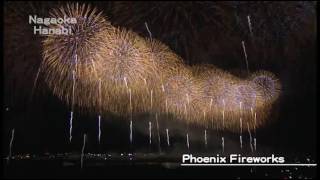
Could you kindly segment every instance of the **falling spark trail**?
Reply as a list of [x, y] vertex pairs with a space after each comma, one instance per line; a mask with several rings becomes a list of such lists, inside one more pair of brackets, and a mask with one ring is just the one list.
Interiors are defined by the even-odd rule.
[[240, 107], [240, 117], [242, 114], [242, 102], [239, 103]]
[[69, 128], [69, 141], [71, 144], [72, 138], [72, 131], [73, 117], [73, 111], [71, 111], [70, 114]]
[[143, 78], [146, 88], [149, 88], [147, 86], [147, 82], [145, 78]]
[[132, 119], [133, 114], [131, 113], [133, 113], [132, 110], [132, 100], [131, 93], [131, 89], [129, 89], [129, 96], [130, 110], [130, 143], [132, 144], [133, 139], [132, 132], [132, 128], [133, 124]]
[[254, 119], [253, 108], [252, 107], [250, 108], [251, 114], [252, 119]]
[[[256, 135], [256, 113], [252, 113], [254, 112], [252, 106], [251, 108], [251, 112], [252, 118], [254, 122], [253, 125], [253, 131], [255, 137]], [[251, 145], [250, 143], [251, 150], [256, 150], [256, 137], [253, 138], [253, 143], [252, 141], [252, 137], [250, 132], [249, 136], [250, 134], [250, 141]], [[252, 148], [252, 143], [254, 147], [255, 148]]]
[[190, 99], [188, 94], [186, 94], [187, 102], [189, 106], [190, 103]]
[[128, 86], [127, 79], [128, 78], [124, 77], [124, 80], [126, 88], [128, 89]]
[[240, 102], [240, 147], [242, 150], [243, 145], [242, 147], [243, 144], [242, 139], [242, 102]]
[[[100, 145], [101, 131], [101, 116], [99, 113], [98, 120], [98, 133], [99, 131], [98, 136], [98, 141]], [[101, 107], [101, 79], [99, 79], [99, 90], [98, 88], [99, 96], [99, 108]], [[99, 110], [100, 112], [101, 114], [101, 111]]]
[[72, 108], [73, 110], [74, 102], [74, 95], [75, 87], [75, 83], [76, 77], [75, 79], [76, 73], [75, 75], [76, 71], [74, 69], [72, 72], [73, 83], [72, 86]]
[[165, 103], [166, 114], [168, 115], [168, 102], [166, 98]]
[[[222, 118], [223, 122], [222, 120], [223, 126], [224, 128], [224, 123], [225, 119], [224, 121], [225, 117], [225, 101], [223, 98], [223, 107], [222, 114]], [[224, 144], [225, 144], [224, 140], [224, 136], [222, 136], [222, 143], [221, 141], [222, 145], [222, 151], [224, 154]]]
[[224, 137], [222, 137], [222, 151], [224, 154], [224, 148], [225, 144]]
[[250, 148], [253, 153], [252, 139], [251, 133], [250, 130], [248, 122], [247, 125], [250, 141]]
[[246, 64], [247, 72], [249, 75], [249, 68], [247, 56], [246, 50], [245, 43], [246, 42], [242, 41], [242, 47], [244, 52]]
[[151, 106], [152, 109], [153, 103], [153, 90], [151, 88], [150, 92], [150, 96]]
[[[78, 57], [76, 52], [75, 57], [75, 72], [78, 72], [78, 58], [76, 57]], [[77, 48], [77, 43], [76, 46]]]
[[[71, 109], [72, 109], [70, 113], [69, 128], [69, 141], [71, 144], [72, 138], [72, 131], [73, 117], [74, 103], [74, 99], [75, 83], [75, 73], [74, 69], [72, 75], [73, 79], [72, 92], [72, 102]], [[76, 57], [76, 62], [77, 60], [77, 55]]]
[[14, 138], [15, 130], [16, 129], [12, 129], [11, 134], [11, 138], [9, 146], [9, 153], [7, 161], [9, 163], [10, 160], [12, 155], [12, 146]]
[[[206, 149], [207, 147], [207, 131], [205, 128], [204, 133], [204, 143]], [[203, 116], [205, 122], [206, 119], [206, 113], [207, 112], [203, 111]]]
[[256, 111], [254, 114], [254, 133], [256, 133]]
[[101, 79], [99, 79], [99, 85], [98, 89], [99, 103], [99, 111], [101, 111], [101, 110], [100, 108], [102, 104], [101, 101], [102, 103], [101, 98]]
[[204, 138], [205, 146], [207, 149], [207, 130], [205, 130], [204, 133]]
[[[186, 126], [187, 124], [186, 130], [187, 128], [186, 135], [186, 144], [189, 151], [190, 144], [189, 143], [189, 133], [188, 135], [189, 124], [187, 120]], [[187, 106], [188, 105], [184, 104], [184, 111], [186, 118], [187, 116]]]
[[132, 98], [131, 89], [129, 89], [129, 104], [131, 116], [131, 120], [132, 118], [132, 109], [133, 111], [132, 106]]
[[131, 145], [133, 140], [132, 133], [132, 119], [130, 122], [130, 138], [129, 136], [130, 140]]
[[156, 112], [156, 118], [157, 130], [158, 142], [158, 146], [160, 153], [161, 151], [161, 143], [160, 139], [161, 141], [159, 130], [158, 116]]
[[203, 111], [203, 116], [205, 122], [206, 120], [206, 113], [207, 112]]
[[250, 15], [247, 16], [247, 17], [249, 29], [250, 30], [250, 34], [253, 38], [253, 35], [252, 28]]
[[189, 143], [189, 134], [187, 132], [186, 137], [186, 144], [189, 151], [190, 144]]
[[240, 116], [240, 130], [241, 128], [240, 133], [240, 137], [239, 135], [240, 141], [240, 146], [241, 150], [243, 146], [242, 137], [242, 119]]
[[170, 130], [166, 129], [167, 141], [167, 145], [170, 146], [170, 140], [169, 131]]
[[150, 30], [149, 30], [147, 22], [145, 22], [145, 25], [150, 37], [150, 39], [152, 39], [152, 35]]
[[101, 117], [99, 114], [98, 119], [98, 129], [99, 127], [98, 132], [99, 130], [98, 137], [98, 141], [100, 145], [101, 131]]
[[84, 134], [83, 144], [81, 154], [81, 169], [83, 167], [83, 163], [84, 151], [86, 143], [86, 134]]
[[256, 145], [257, 147], [256, 140], [257, 142], [256, 135], [256, 111], [254, 114], [254, 135], [255, 133], [254, 142], [254, 149], [256, 152]]
[[[213, 99], [211, 98], [210, 102], [210, 106], [209, 110], [211, 113], [212, 107]], [[213, 128], [213, 116], [211, 116], [211, 128]]]
[[149, 142], [150, 146], [152, 142], [152, 125], [150, 120], [149, 122]]
[[223, 127], [224, 127], [225, 122], [224, 124], [225, 118], [225, 102], [223, 98], [223, 109], [222, 114], [223, 118], [222, 116], [223, 121], [223, 123], [222, 121]]
[[33, 86], [31, 93], [30, 100], [30, 102], [33, 96], [34, 92], [38, 79], [39, 75], [41, 71], [41, 67], [42, 63], [41, 61], [40, 68], [39, 66], [38, 71], [35, 78]]

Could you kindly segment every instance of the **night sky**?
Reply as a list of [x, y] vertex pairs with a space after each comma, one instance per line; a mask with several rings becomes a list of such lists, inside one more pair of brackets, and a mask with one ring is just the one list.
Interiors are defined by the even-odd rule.
[[[246, 41], [250, 72], [263, 69], [274, 73], [280, 80], [282, 84], [282, 94], [273, 110], [268, 125], [256, 132], [260, 146], [279, 150], [284, 153], [310, 154], [315, 155], [316, 151], [316, 80], [317, 66], [316, 39], [317, 33], [316, 2], [235, 2], [228, 2], [99, 2], [90, 2], [106, 15], [114, 26], [127, 27], [143, 37], [150, 36], [143, 23], [147, 22], [153, 37], [163, 42], [184, 59], [185, 63], [190, 65], [203, 64], [212, 64], [224, 70], [240, 76], [247, 72], [241, 45], [242, 40]], [[4, 98], [2, 128], [2, 156], [7, 156], [11, 128], [15, 129], [14, 153], [35, 153], [80, 152], [83, 132], [88, 134], [87, 152], [101, 152], [158, 151], [155, 142], [152, 147], [148, 147], [148, 121], [151, 117], [147, 115], [134, 117], [138, 127], [134, 131], [134, 147], [129, 146], [129, 123], [128, 119], [111, 114], [103, 118], [101, 144], [97, 143], [97, 115], [75, 110], [73, 143], [69, 144], [68, 139], [68, 128], [70, 107], [53, 95], [39, 74], [39, 81], [32, 95], [33, 84], [42, 58], [42, 49], [41, 42], [43, 38], [32, 34], [32, 28], [28, 23], [28, 15], [36, 13], [40, 16], [48, 17], [48, 10], [65, 3], [61, 2], [4, 2], [4, 37], [3, 86]], [[173, 147], [169, 151], [184, 143], [183, 137], [179, 132], [186, 126], [180, 122], [165, 122], [177, 131], [173, 133]], [[193, 151], [197, 152], [203, 150], [200, 140], [195, 138]], [[247, 18], [248, 13], [252, 17], [253, 36], [249, 33]], [[232, 141], [237, 141], [238, 135], [224, 132]], [[192, 130], [195, 134], [203, 128], [195, 126]], [[165, 130], [162, 126], [162, 139], [165, 144]], [[218, 133], [212, 130], [212, 134]]]

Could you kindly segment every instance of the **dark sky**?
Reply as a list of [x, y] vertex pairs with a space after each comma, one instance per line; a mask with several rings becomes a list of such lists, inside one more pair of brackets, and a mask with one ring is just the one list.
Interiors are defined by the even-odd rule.
[[[289, 152], [316, 153], [316, 77], [317, 66], [316, 57], [316, 2], [274, 2], [266, 3], [234, 2], [181, 2], [163, 3], [155, 2], [149, 3], [127, 2], [91, 2], [107, 15], [113, 25], [125, 27], [134, 31], [144, 37], [149, 37], [143, 22], [147, 22], [153, 36], [166, 44], [184, 59], [186, 64], [199, 64], [204, 63], [213, 64], [222, 69], [235, 73], [243, 72], [245, 68], [241, 46], [241, 40], [247, 41], [249, 67], [252, 72], [261, 69], [270, 71], [277, 75], [283, 85], [283, 90], [269, 125], [257, 132], [259, 141], [264, 146]], [[88, 149], [93, 152], [141, 150], [149, 152], [148, 145], [147, 127], [150, 116], [134, 117], [139, 128], [135, 129], [134, 139], [135, 143], [134, 147], [129, 147], [129, 123], [127, 119], [114, 116], [103, 117], [103, 125], [102, 143], [99, 147], [96, 140], [97, 132], [97, 115], [81, 113], [76, 110], [74, 121], [74, 140], [70, 146], [68, 142], [68, 121], [70, 108], [53, 95], [43, 82], [39, 82], [34, 94], [30, 100], [34, 80], [41, 60], [41, 38], [32, 36], [32, 29], [28, 28], [27, 18], [30, 13], [36, 13], [45, 16], [51, 8], [63, 3], [44, 2], [38, 3], [31, 2], [26, 3], [12, 2], [4, 4], [4, 99], [2, 129], [2, 152], [7, 155], [11, 129], [15, 128], [15, 135], [14, 152], [42, 153], [47, 151], [54, 152], [79, 151], [81, 147], [83, 133], [88, 133]], [[173, 122], [170, 126], [177, 128], [173, 141], [177, 146], [184, 139], [180, 134], [185, 124]], [[250, 34], [247, 25], [247, 17], [248, 13], [252, 18], [253, 38]], [[200, 140], [194, 139], [195, 151], [203, 149], [200, 144]], [[237, 141], [237, 136], [230, 133], [224, 132], [230, 136], [230, 141]], [[196, 127], [190, 130], [196, 134], [202, 129]], [[166, 131], [161, 128], [163, 144]], [[155, 144], [151, 149], [157, 150]], [[212, 131], [212, 135], [219, 133]]]

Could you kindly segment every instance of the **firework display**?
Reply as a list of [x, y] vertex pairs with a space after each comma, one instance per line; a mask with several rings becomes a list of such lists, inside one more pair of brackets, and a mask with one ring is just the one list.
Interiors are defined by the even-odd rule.
[[[262, 122], [268, 117], [268, 113], [275, 99], [279, 97], [281, 87], [278, 81], [271, 72], [261, 71], [252, 74], [250, 78], [244, 79], [234, 76], [211, 65], [205, 65], [193, 67], [194, 73], [201, 85], [201, 104], [203, 111], [207, 113], [207, 119], [205, 119], [206, 123], [211, 123], [216, 128], [221, 129], [226, 128], [230, 130], [236, 130], [240, 128], [238, 118], [241, 116], [244, 123], [249, 123], [251, 128], [255, 128], [263, 123]], [[259, 114], [259, 122], [257, 125], [254, 120], [254, 112]], [[221, 121], [221, 115], [223, 112], [225, 121]]]
[[[99, 40], [104, 33], [111, 27], [108, 21], [107, 22], [103, 16], [90, 6], [75, 4], [68, 5], [64, 8], [56, 9], [51, 12], [51, 17], [55, 17], [55, 18], [67, 16], [76, 18], [77, 22], [76, 24], [61, 24], [59, 28], [70, 28], [65, 26], [71, 26], [72, 34], [64, 35], [50, 35], [43, 41], [43, 61], [40, 68], [44, 71], [45, 80], [54, 93], [69, 104], [83, 106], [95, 106], [97, 103], [97, 98], [95, 98], [98, 88], [98, 84], [101, 73], [100, 69], [96, 67], [102, 66], [99, 64], [98, 57], [100, 48], [103, 44]], [[58, 26], [54, 24], [53, 26]]]
[[[145, 112], [156, 112], [170, 114], [181, 120], [188, 121], [201, 125], [206, 125], [210, 123], [216, 128], [225, 128], [232, 131], [239, 131], [239, 116], [243, 122], [250, 122], [252, 128], [262, 125], [271, 107], [280, 94], [280, 84], [271, 73], [264, 71], [253, 74], [250, 78], [242, 79], [212, 66], [193, 67], [183, 64], [181, 58], [159, 41], [152, 39], [146, 39], [129, 30], [112, 26], [110, 22], [93, 8], [84, 5], [72, 4], [52, 11], [51, 17], [67, 16], [74, 17], [79, 21], [71, 27], [73, 34], [66, 36], [50, 35], [43, 42], [43, 62], [41, 67], [44, 71], [46, 81], [54, 93], [73, 107], [75, 105], [104, 112], [112, 112], [120, 115]], [[253, 113], [258, 113], [260, 117], [257, 125], [253, 120]], [[221, 116], [223, 110], [226, 115], [222, 125]]]
[[316, 1], [277, 2], [222, 1], [159, 2], [155, 1], [141, 2], [86, 1], [82, 2], [39, 2], [35, 1], [19, 2], [5, 1], [3, 6], [4, 93], [2, 142], [3, 148], [4, 178], [79, 178], [87, 177], [152, 178], [227, 178], [237, 179], [246, 178], [308, 179], [316, 177], [316, 135], [316, 72], [317, 52], [315, 39], [317, 35]]

